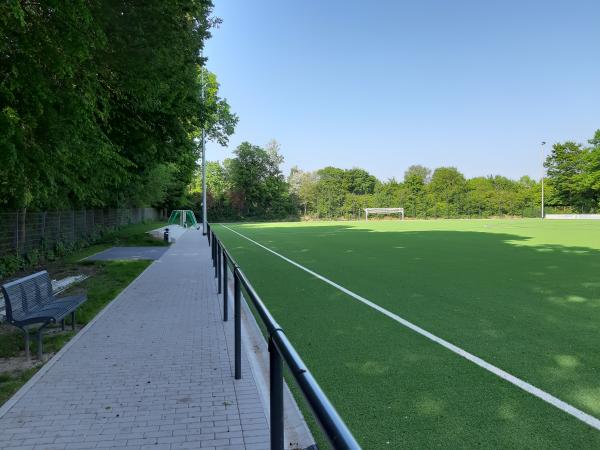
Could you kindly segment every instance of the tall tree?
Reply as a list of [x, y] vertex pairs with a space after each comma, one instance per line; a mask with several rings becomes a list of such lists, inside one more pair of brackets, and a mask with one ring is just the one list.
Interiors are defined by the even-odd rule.
[[564, 205], [573, 206], [584, 209], [594, 208], [600, 206], [600, 130], [598, 130], [593, 138], [588, 141], [591, 146], [587, 146], [570, 141], [555, 144], [550, 155], [546, 159], [545, 165], [550, 183], [554, 190], [554, 195], [557, 200]]
[[[183, 197], [199, 153], [195, 141], [202, 127], [210, 139], [225, 145], [237, 121], [226, 101], [220, 98], [215, 74], [200, 71], [205, 61], [198, 55], [216, 19], [211, 19], [212, 4], [211, 0], [186, 0], [130, 2], [119, 0], [46, 0], [41, 2], [8, 0], [0, 3], [0, 208], [44, 208], [137, 205], [157, 204]], [[199, 97], [201, 77], [205, 80], [204, 102]]]
[[244, 142], [236, 148], [234, 153], [236, 157], [226, 162], [227, 175], [231, 183], [234, 198], [233, 203], [238, 205], [240, 213], [245, 216], [263, 215], [267, 217], [284, 215], [290, 208], [289, 190], [282, 173], [279, 165], [283, 160], [278, 156], [278, 152], [269, 152], [258, 146], [253, 145], [248, 142]]
[[411, 196], [416, 196], [423, 191], [425, 186], [430, 180], [431, 170], [428, 168], [421, 165], [412, 165], [405, 171], [404, 176], [404, 184], [408, 191]]
[[431, 192], [443, 198], [452, 198], [459, 194], [463, 193], [466, 189], [466, 181], [464, 175], [458, 171], [458, 169], [454, 167], [441, 167], [434, 170], [429, 187]]
[[308, 213], [309, 206], [314, 206], [314, 201], [316, 196], [317, 174], [313, 172], [305, 172], [299, 169], [296, 166], [291, 169], [288, 179], [288, 183], [291, 194], [295, 196], [298, 203], [302, 206], [305, 217]]
[[353, 169], [346, 170], [344, 175], [345, 181], [345, 185], [350, 193], [357, 194], [371, 194], [373, 193], [378, 182], [377, 178], [365, 170], [358, 168], [351, 168]]

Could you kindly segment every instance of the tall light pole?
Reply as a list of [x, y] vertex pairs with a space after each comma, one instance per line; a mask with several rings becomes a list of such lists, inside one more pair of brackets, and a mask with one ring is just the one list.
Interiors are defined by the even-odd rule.
[[[203, 235], [206, 235], [207, 231], [207, 203], [206, 168], [206, 155], [205, 142], [204, 119], [204, 115], [202, 113], [201, 128], [201, 153], [202, 175], [202, 211], [203, 231]], [[204, 67], [201, 66], [201, 92], [202, 112], [204, 113]], [[202, 58], [202, 51], [200, 55]]]
[[543, 220], [545, 216], [544, 211], [544, 177], [545, 173], [544, 162], [544, 145], [547, 143], [544, 141], [542, 141], [541, 144], [542, 165], [541, 180], [541, 217]]

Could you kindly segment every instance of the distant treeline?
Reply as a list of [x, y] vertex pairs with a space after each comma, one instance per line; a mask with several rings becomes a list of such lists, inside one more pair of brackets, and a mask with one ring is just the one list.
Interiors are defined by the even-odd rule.
[[[203, 127], [209, 139], [225, 145], [237, 121], [226, 102], [218, 97], [218, 85], [214, 75], [203, 70], [204, 61], [199, 55], [210, 29], [219, 20], [211, 18], [212, 2], [208, 0], [150, 0], [137, 2], [106, 0], [56, 0], [50, 1], [4, 0], [0, 3], [0, 210], [47, 210], [100, 207], [155, 206], [172, 207], [184, 201], [199, 153], [197, 139]], [[205, 87], [204, 101], [199, 97], [202, 80]]]
[[[287, 178], [281, 172], [282, 157], [277, 143], [273, 141], [263, 148], [244, 142], [235, 151], [235, 157], [221, 163], [209, 162], [207, 166], [209, 220], [253, 220], [292, 219], [302, 217], [328, 219], [361, 217], [365, 207], [405, 207], [407, 216], [420, 218], [513, 216], [536, 217], [540, 215], [541, 195], [541, 182], [526, 176], [514, 180], [498, 175], [483, 176], [467, 179], [456, 167], [440, 167], [433, 170], [420, 165], [413, 165], [404, 172], [402, 180], [393, 179], [382, 181], [361, 168], [343, 169], [330, 166], [310, 173], [294, 167]], [[545, 184], [546, 207], [568, 212], [594, 212], [600, 207], [600, 129], [588, 146], [571, 142], [554, 144], [545, 164], [548, 174]], [[198, 173], [190, 190], [190, 206], [199, 211], [200, 178]]]

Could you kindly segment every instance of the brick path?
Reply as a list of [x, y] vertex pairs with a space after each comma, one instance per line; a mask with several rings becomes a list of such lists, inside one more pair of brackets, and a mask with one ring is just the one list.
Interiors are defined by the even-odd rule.
[[252, 374], [244, 356], [242, 380], [234, 381], [232, 371], [232, 326], [223, 327], [207, 242], [200, 231], [190, 230], [142, 274], [99, 319], [81, 334], [0, 420], [0, 449], [80, 449], [95, 448], [162, 449], [196, 448], [221, 449], [267, 449], [269, 440], [268, 425]]

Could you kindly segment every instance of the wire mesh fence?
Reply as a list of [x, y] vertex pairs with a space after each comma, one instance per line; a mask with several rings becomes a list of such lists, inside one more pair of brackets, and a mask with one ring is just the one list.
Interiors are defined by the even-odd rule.
[[92, 235], [100, 230], [106, 230], [115, 229], [125, 225], [138, 223], [148, 220], [154, 220], [159, 218], [159, 212], [152, 208], [130, 208], [126, 209], [97, 209], [35, 212], [24, 211], [12, 212], [0, 212], [0, 257], [10, 254], [23, 255], [35, 249], [43, 251], [59, 243], [70, 244]]

